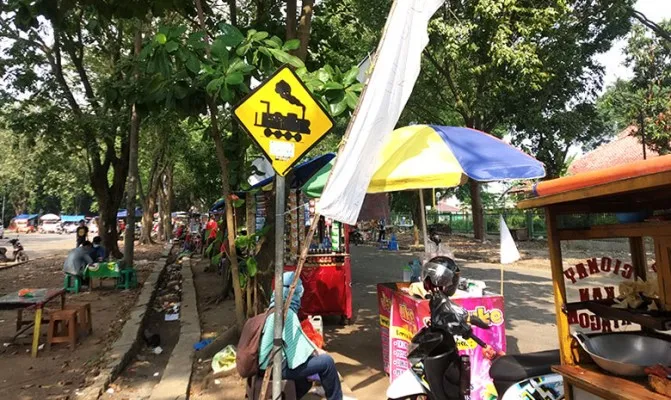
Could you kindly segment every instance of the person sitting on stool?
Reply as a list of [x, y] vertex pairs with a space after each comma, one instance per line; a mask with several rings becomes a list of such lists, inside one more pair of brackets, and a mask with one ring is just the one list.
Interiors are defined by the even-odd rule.
[[101, 236], [97, 236], [93, 238], [92, 244], [92, 248], [89, 253], [90, 258], [95, 262], [100, 262], [105, 261], [107, 257], [105, 248], [101, 245]]
[[[300, 278], [290, 301], [290, 305], [283, 329], [283, 379], [294, 380], [297, 398], [300, 399], [308, 393], [312, 384], [307, 378], [313, 375], [318, 374], [328, 400], [342, 400], [348, 398], [343, 396], [340, 380], [333, 358], [322, 350], [317, 348], [308, 338], [303, 331], [297, 315], [300, 307], [301, 298], [304, 290]], [[259, 348], [259, 367], [262, 372], [268, 367], [270, 355], [273, 347], [274, 319], [274, 312], [266, 318]], [[294, 276], [294, 272], [284, 272], [283, 277], [283, 291], [284, 301], [287, 301], [288, 292]], [[274, 307], [274, 298], [270, 303], [269, 308]]]
[[63, 272], [70, 275], [79, 276], [84, 282], [83, 273], [86, 266], [93, 263], [93, 259], [89, 255], [93, 245], [88, 241], [84, 241], [82, 245], [71, 250], [68, 254], [64, 262], [63, 268]]

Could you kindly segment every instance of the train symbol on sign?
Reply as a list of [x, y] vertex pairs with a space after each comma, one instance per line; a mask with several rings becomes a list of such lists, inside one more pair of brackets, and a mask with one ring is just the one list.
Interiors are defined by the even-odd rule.
[[294, 140], [299, 143], [302, 139], [302, 134], [310, 134], [310, 121], [305, 118], [306, 107], [295, 97], [291, 93], [291, 87], [286, 81], [282, 80], [276, 84], [275, 90], [283, 99], [296, 106], [301, 107], [302, 111], [301, 119], [297, 114], [289, 113], [285, 116], [278, 112], [270, 113], [270, 102], [261, 100], [261, 103], [266, 105], [266, 111], [259, 116], [259, 112], [255, 114], [255, 126], [264, 127], [264, 134], [267, 138], [273, 136], [278, 139], [283, 138], [286, 140]]

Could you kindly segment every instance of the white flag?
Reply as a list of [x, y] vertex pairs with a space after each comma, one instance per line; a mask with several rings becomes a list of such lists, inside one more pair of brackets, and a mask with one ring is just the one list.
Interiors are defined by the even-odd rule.
[[500, 259], [501, 264], [509, 264], [514, 262], [520, 259], [521, 257], [514, 240], [508, 228], [502, 215], [500, 217]]
[[420, 71], [421, 53], [429, 41], [427, 29], [429, 21], [437, 9], [443, 4], [445, 0], [396, 0], [389, 15], [382, 41], [377, 51], [377, 56], [365, 92], [360, 100], [358, 113], [350, 123], [350, 133], [342, 152], [338, 155], [330, 178], [317, 205], [317, 210], [320, 214], [348, 224], [355, 224], [376, 164], [376, 158], [380, 151], [386, 135], [392, 132], [411, 93]]

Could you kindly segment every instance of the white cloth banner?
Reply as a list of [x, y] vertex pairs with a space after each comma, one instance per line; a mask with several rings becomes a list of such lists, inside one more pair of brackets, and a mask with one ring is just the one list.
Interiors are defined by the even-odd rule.
[[502, 215], [500, 217], [500, 260], [501, 264], [509, 264], [514, 262], [520, 259], [521, 257], [514, 240], [508, 228]]
[[380, 151], [385, 137], [392, 132], [411, 93], [420, 71], [421, 54], [428, 42], [428, 23], [434, 13], [443, 4], [445, 0], [396, 0], [388, 18], [387, 24], [365, 92], [360, 100], [358, 113], [352, 122], [351, 130], [343, 149], [337, 158], [329, 181], [322, 194], [316, 208], [320, 214], [348, 224], [356, 223], [370, 180], [375, 171], [376, 158]]

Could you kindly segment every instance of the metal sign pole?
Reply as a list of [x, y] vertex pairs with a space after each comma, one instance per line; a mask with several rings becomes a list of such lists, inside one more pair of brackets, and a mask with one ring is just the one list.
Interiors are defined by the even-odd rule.
[[277, 400], [282, 399], [282, 388], [281, 390], [283, 355], [282, 349], [283, 339], [283, 285], [285, 234], [284, 230], [285, 224], [284, 212], [285, 210], [285, 177], [277, 174], [275, 178], [276, 191], [275, 212], [275, 285], [274, 333], [273, 350], [274, 354], [272, 380], [272, 399]]

